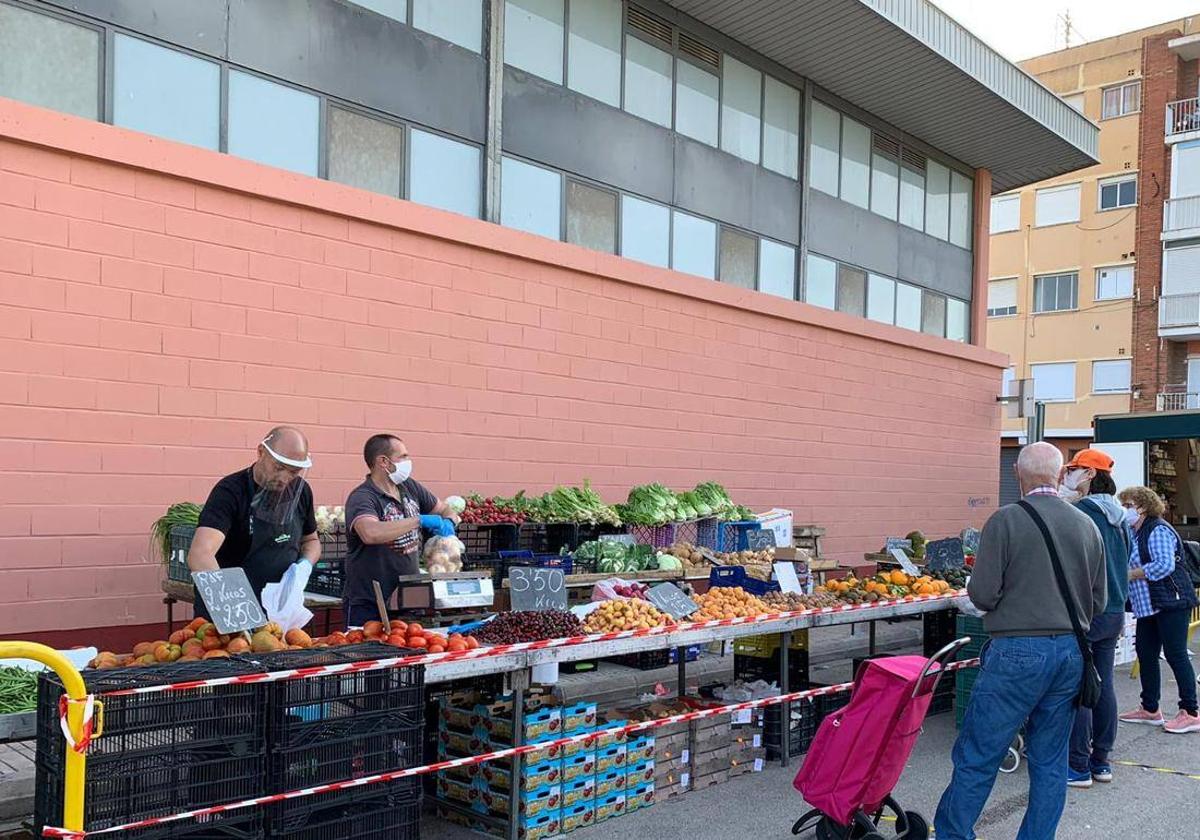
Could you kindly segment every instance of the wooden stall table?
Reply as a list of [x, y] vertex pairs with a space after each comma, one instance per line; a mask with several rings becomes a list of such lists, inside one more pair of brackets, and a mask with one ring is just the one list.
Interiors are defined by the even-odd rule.
[[[167, 636], [174, 632], [173, 610], [176, 603], [181, 602], [191, 604], [195, 601], [194, 584], [166, 579], [161, 582], [161, 588], [165, 595], [163, 602], [166, 606], [167, 618]], [[331, 615], [333, 611], [342, 609], [342, 599], [336, 597], [306, 592], [304, 604], [314, 615], [314, 624], [317, 614], [324, 613], [324, 635], [328, 635], [331, 631], [332, 620]]]

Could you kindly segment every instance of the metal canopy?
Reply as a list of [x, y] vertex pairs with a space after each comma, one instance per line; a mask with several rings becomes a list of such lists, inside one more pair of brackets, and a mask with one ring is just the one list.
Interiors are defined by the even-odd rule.
[[665, 0], [669, 5], [967, 165], [991, 170], [994, 192], [1002, 192], [1097, 163], [1098, 127], [926, 0]]
[[1200, 438], [1200, 411], [1188, 411], [1096, 416], [1094, 420], [1094, 443], [1107, 443]]

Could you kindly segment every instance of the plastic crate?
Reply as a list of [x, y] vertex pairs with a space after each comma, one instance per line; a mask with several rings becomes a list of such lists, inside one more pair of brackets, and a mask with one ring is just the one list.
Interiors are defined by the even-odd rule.
[[[701, 645], [690, 645], [685, 648], [685, 662], [693, 662], [698, 660], [701, 650]], [[668, 648], [669, 664], [678, 664], [678, 648]]]
[[580, 526], [575, 523], [525, 523], [520, 528], [517, 549], [533, 552], [535, 554], [559, 554], [565, 549], [572, 552], [580, 543], [579, 532]]
[[696, 521], [696, 535], [694, 545], [715, 550], [720, 550], [721, 538], [721, 521], [714, 517], [708, 517]]
[[[765, 657], [734, 653], [734, 677], [748, 683], [759, 680], [769, 683], [779, 683], [781, 676], [781, 662], [779, 648], [770, 655]], [[788, 669], [790, 690], [800, 690], [796, 687], [807, 685], [809, 680], [809, 659], [807, 650], [789, 650], [789, 662]]]
[[312, 593], [339, 598], [343, 596], [345, 563], [348, 551], [346, 532], [339, 527], [337, 530], [319, 534], [321, 546], [321, 557], [312, 572], [305, 590]]
[[[735, 654], [760, 657], [777, 657], [780, 646], [780, 634], [767, 634], [766, 635], [748, 636], [736, 638], [733, 644], [733, 650]], [[809, 650], [809, 631], [805, 629], [792, 631], [789, 650]]]
[[[818, 724], [814, 700], [804, 699], [790, 703], [789, 724], [787, 741], [789, 758], [806, 754], [814, 738]], [[769, 761], [782, 757], [784, 740], [781, 731], [781, 723], [783, 712], [783, 705], [772, 705], [765, 708], [763, 741]]]
[[718, 527], [719, 532], [718, 543], [714, 550], [727, 553], [741, 550], [746, 544], [745, 532], [762, 527], [760, 522], [743, 520], [721, 522]]
[[743, 566], [717, 566], [710, 570], [709, 587], [739, 587], [754, 595], [764, 595], [769, 592], [780, 591], [780, 584], [776, 581], [764, 581], [748, 576]]
[[298, 798], [269, 806], [267, 821], [267, 837], [295, 840], [420, 840], [420, 791], [418, 779], [412, 778]]
[[599, 540], [603, 536], [622, 534], [628, 533], [626, 527], [621, 525], [599, 524], [579, 524], [577, 534], [578, 544], [582, 544], [586, 542]]
[[927, 612], [922, 615], [923, 633], [923, 654], [927, 657], [931, 656], [957, 638], [957, 621], [958, 611], [954, 609], [947, 609]]
[[978, 668], [967, 668], [956, 671], [954, 685], [955, 689], [954, 702], [956, 727], [960, 729], [968, 706], [975, 682], [979, 673]]
[[989, 637], [984, 627], [981, 619], [965, 614], [959, 613], [956, 619], [956, 634], [957, 638], [969, 637], [970, 642], [959, 650], [957, 654], [958, 661], [976, 658], [980, 655], [983, 646]]
[[456, 535], [464, 544], [464, 554], [466, 558], [494, 555], [499, 552], [517, 549], [521, 528], [518, 524], [498, 523], [494, 524], [460, 524], [456, 530]]
[[200, 819], [184, 820], [153, 827], [126, 831], [118, 835], [127, 840], [258, 840], [264, 836], [263, 829], [265, 819], [259, 808], [248, 808], [226, 813], [220, 813]]
[[[262, 795], [266, 764], [266, 685], [240, 684], [165, 692], [104, 697], [104, 733], [89, 747], [85, 791], [84, 826], [94, 829]], [[34, 818], [38, 831], [46, 824], [61, 825], [64, 784], [64, 739], [60, 726], [58, 704], [64, 688], [56, 675], [46, 672], [40, 677], [38, 691], [38, 724]], [[228, 659], [158, 666], [82, 672], [88, 692], [100, 695], [105, 692], [258, 672], [254, 664]]]
[[659, 649], [615, 656], [606, 658], [607, 661], [644, 671], [666, 667], [671, 664], [668, 649]]
[[187, 557], [197, 526], [187, 525], [175, 525], [170, 528], [169, 539], [169, 554], [166, 559], [167, 573], [167, 578], [172, 581], [187, 583], [192, 583], [191, 573], [187, 563]]

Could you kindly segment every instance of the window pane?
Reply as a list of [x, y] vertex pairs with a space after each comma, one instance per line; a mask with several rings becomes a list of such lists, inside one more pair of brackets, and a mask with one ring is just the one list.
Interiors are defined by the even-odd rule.
[[951, 179], [951, 197], [950, 242], [963, 248], [970, 248], [972, 232], [971, 225], [971, 208], [973, 188], [973, 180], [957, 172], [952, 172]]
[[715, 74], [709, 73], [686, 61], [680, 59], [677, 63], [676, 96], [676, 114], [675, 129], [682, 134], [715, 147], [718, 141], [718, 108], [720, 81]]
[[988, 287], [987, 312], [988, 316], [1003, 316], [1017, 314], [1017, 283], [1016, 279], [990, 281]]
[[765, 101], [762, 163], [764, 167], [793, 178], [798, 178], [800, 92], [794, 88], [768, 76], [765, 79]]
[[805, 286], [805, 302], [831, 310], [835, 308], [837, 280], [837, 262], [809, 253], [806, 259]]
[[869, 128], [847, 117], [842, 118], [841, 198], [864, 208], [868, 207], [870, 176], [870, 160], [871, 132]]
[[759, 290], [771, 294], [792, 300], [796, 299], [796, 250], [789, 246], [763, 238], [760, 242], [759, 259]]
[[756, 289], [756, 256], [757, 242], [755, 238], [728, 228], [722, 228], [720, 236], [720, 258], [719, 279], [725, 283], [749, 289]]
[[1093, 362], [1093, 378], [1092, 391], [1100, 393], [1109, 392], [1126, 392], [1130, 390], [1131, 372], [1131, 360], [1123, 360], [1099, 361]]
[[899, 221], [903, 224], [919, 231], [924, 229], [925, 177], [924, 172], [919, 172], [907, 166], [902, 166], [900, 170], [900, 198]]
[[0, 4], [0, 96], [94, 120], [99, 118], [100, 32], [6, 4]]
[[1200, 195], [1200, 141], [1191, 141], [1175, 145], [1172, 157], [1171, 168], [1171, 197], [1179, 197]]
[[1018, 230], [1020, 222], [1020, 194], [1014, 195], [997, 196], [991, 199], [990, 222], [990, 233], [998, 233]]
[[333, 181], [393, 196], [401, 196], [401, 179], [403, 155], [403, 131], [401, 127], [331, 106], [328, 111], [328, 178]]
[[232, 69], [229, 73], [228, 130], [228, 153], [266, 164], [313, 176], [317, 175], [319, 118], [320, 104], [316, 96]]
[[1062, 97], [1063, 101], [1080, 113], [1084, 112], [1084, 93], [1078, 93], [1076, 94], [1068, 95]]
[[1037, 364], [1031, 365], [1031, 375], [1034, 381], [1034, 395], [1036, 400], [1073, 400], [1075, 396], [1075, 363]]
[[672, 241], [672, 266], [675, 270], [711, 279], [715, 277], [716, 261], [716, 223], [677, 211], [673, 211], [674, 227]]
[[214, 150], [219, 148], [220, 94], [220, 69], [217, 64], [120, 34], [114, 36], [113, 85], [113, 121], [115, 125]]
[[866, 276], [865, 272], [846, 265], [838, 265], [837, 311], [860, 316], [864, 316], [866, 303]]
[[483, 13], [480, 0], [413, 0], [413, 26], [477, 53], [481, 51]]
[[1126, 114], [1140, 110], [1140, 82], [1136, 82], [1124, 86], [1122, 90], [1122, 112]]
[[1126, 265], [1101, 268], [1096, 270], [1097, 285], [1096, 290], [1096, 300], [1131, 297], [1133, 292], [1133, 266]]
[[922, 323], [922, 292], [920, 288], [899, 282], [896, 288], [896, 325], [915, 331], [920, 331]]
[[403, 23], [407, 22], [407, 0], [353, 0], [354, 4], [371, 10], [377, 13]]
[[1118, 195], [1118, 185], [1114, 183], [1100, 185], [1100, 209], [1111, 209], [1117, 207]]
[[890, 278], [874, 274], [870, 274], [868, 280], [868, 296], [867, 317], [873, 320], [890, 324], [894, 323], [895, 314], [896, 282]]
[[812, 187], [833, 196], [838, 196], [840, 148], [840, 113], [821, 103], [813, 100], [812, 104], [809, 176]]
[[506, 0], [504, 32], [504, 43], [505, 63], [561, 85], [563, 72], [563, 0]]
[[501, 224], [506, 226], [554, 239], [560, 239], [561, 197], [561, 176], [556, 172], [539, 167], [505, 156], [502, 160], [501, 185]]
[[667, 207], [638, 199], [622, 194], [621, 201], [621, 254], [626, 257], [666, 268], [669, 263], [670, 213]]
[[1102, 118], [1111, 118], [1119, 115], [1121, 106], [1121, 92], [1119, 87], [1117, 88], [1110, 88], [1103, 91], [1103, 103]]
[[1069, 310], [1076, 308], [1078, 299], [1077, 295], [1078, 277], [1076, 273], [1035, 277], [1035, 312], [1048, 312]]
[[569, 19], [568, 54], [568, 84], [572, 89], [615, 107], [620, 107], [621, 65], [621, 35], [622, 25], [620, 0], [588, 0], [572, 3]]
[[1135, 179], [1131, 179], [1123, 182], [1119, 185], [1119, 204], [1122, 206], [1133, 206], [1136, 202], [1137, 183]]
[[926, 172], [926, 203], [925, 232], [944, 240], [948, 238], [949, 218], [950, 169], [932, 160], [928, 160]]
[[410, 136], [411, 152], [409, 198], [415, 202], [476, 218], [480, 214], [481, 156], [479, 148], [430, 133], [413, 129]]
[[872, 182], [870, 202], [872, 211], [889, 219], [897, 220], [898, 175], [899, 169], [897, 161], [888, 155], [874, 152], [872, 156]]
[[567, 242], [612, 254], [616, 252], [617, 197], [615, 193], [590, 187], [573, 181], [567, 181]]
[[969, 327], [968, 318], [969, 308], [966, 302], [950, 297], [947, 301], [946, 318], [946, 337], [951, 340], [964, 342], [968, 340], [969, 334]]
[[722, 103], [721, 149], [754, 163], [759, 163], [761, 97], [762, 93], [762, 73], [726, 55], [722, 59], [723, 84]]
[[927, 291], [923, 291], [923, 304], [921, 328], [922, 332], [940, 337], [944, 337], [946, 333], [946, 298], [941, 295]]
[[1080, 217], [1080, 184], [1072, 184], [1067, 186], [1038, 189], [1035, 195], [1035, 225], [1039, 227], [1067, 223], [1078, 222]]
[[625, 85], [625, 111], [666, 127], [671, 127], [672, 85], [672, 58], [670, 54], [654, 47], [639, 39], [630, 36], [626, 37]]

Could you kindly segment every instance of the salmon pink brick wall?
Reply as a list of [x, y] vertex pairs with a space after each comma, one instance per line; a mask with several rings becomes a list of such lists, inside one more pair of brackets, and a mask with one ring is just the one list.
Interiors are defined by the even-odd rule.
[[310, 476], [318, 503], [339, 504], [364, 471], [360, 453], [366, 435], [384, 429], [404, 434], [413, 453], [416, 476], [440, 493], [535, 491], [588, 478], [611, 501], [635, 484], [655, 480], [681, 487], [716, 478], [747, 505], [790, 507], [799, 521], [828, 527], [827, 554], [849, 560], [916, 526], [935, 536], [979, 524], [996, 502], [999, 357], [990, 352], [642, 265], [409, 204], [2, 100], [0, 107], [0, 634], [161, 622], [160, 570], [148, 556], [147, 529], [169, 502], [204, 499], [215, 478], [246, 464], [263, 432], [274, 423], [294, 423], [309, 433], [315, 465]]

